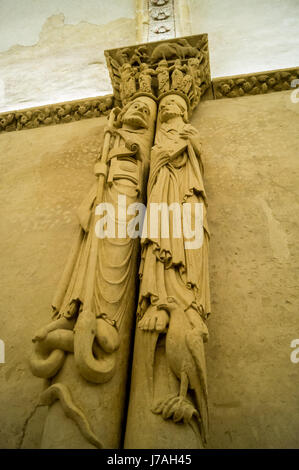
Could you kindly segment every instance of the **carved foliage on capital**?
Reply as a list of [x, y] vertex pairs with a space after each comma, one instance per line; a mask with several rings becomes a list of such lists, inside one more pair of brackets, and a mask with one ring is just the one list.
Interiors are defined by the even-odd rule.
[[141, 94], [147, 94], [158, 100], [166, 93], [175, 93], [183, 95], [188, 103], [191, 110], [197, 105], [201, 97], [209, 87], [211, 82], [210, 75], [208, 44], [207, 34], [145, 44], [126, 48], [105, 51], [106, 58], [114, 90], [114, 95], [117, 103], [126, 103], [136, 95]]

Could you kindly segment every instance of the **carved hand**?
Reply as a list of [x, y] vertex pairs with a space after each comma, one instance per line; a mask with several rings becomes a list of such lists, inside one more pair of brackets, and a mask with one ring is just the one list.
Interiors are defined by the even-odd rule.
[[161, 333], [165, 331], [168, 325], [169, 321], [169, 316], [165, 309], [161, 309], [157, 310], [157, 307], [150, 306], [146, 312], [141, 320], [139, 321], [138, 326], [141, 329], [147, 331], [156, 331]]
[[184, 131], [183, 131], [179, 133], [179, 137], [186, 140], [189, 139], [190, 139], [190, 134]]

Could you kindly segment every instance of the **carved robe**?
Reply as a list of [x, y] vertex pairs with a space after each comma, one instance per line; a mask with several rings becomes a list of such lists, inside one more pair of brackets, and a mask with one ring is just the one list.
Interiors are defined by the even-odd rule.
[[[96, 183], [81, 205], [78, 212], [80, 227], [53, 302], [55, 320], [36, 334], [34, 352], [31, 359], [31, 367], [35, 375], [51, 379], [51, 385], [41, 394], [41, 403], [50, 406], [46, 420], [41, 444], [42, 448], [118, 448], [121, 442], [131, 342], [136, 302], [137, 255], [139, 248], [139, 240], [130, 236], [127, 231], [128, 223], [134, 214], [127, 214], [128, 205], [144, 200], [148, 171], [150, 149], [153, 141], [156, 104], [151, 98], [140, 96], [124, 107], [115, 123], [109, 127], [105, 135], [102, 156], [95, 166], [95, 174], [106, 176], [99, 196], [100, 180]], [[97, 232], [98, 215], [96, 207], [106, 208], [106, 226], [115, 229], [115, 234]]]
[[[137, 160], [137, 152], [132, 151], [128, 148], [132, 142], [141, 149], [139, 155], [145, 155], [144, 129], [127, 130], [119, 129], [115, 133], [112, 139], [108, 159], [110, 163], [110, 172], [107, 177], [111, 180], [104, 193], [103, 203], [110, 204], [114, 207], [115, 220], [111, 220], [116, 229], [115, 238], [106, 237], [98, 240], [98, 257], [93, 309], [96, 316], [104, 313], [108, 314], [109, 318], [117, 322], [117, 326], [120, 327], [127, 305], [123, 300], [125, 294], [135, 274], [136, 256], [136, 241], [127, 236], [119, 239], [117, 232], [119, 222], [123, 225], [124, 221], [118, 220], [118, 196], [126, 196], [126, 206], [122, 209], [125, 213], [128, 206], [142, 198], [144, 191], [142, 187], [142, 181], [148, 171], [148, 162]], [[86, 274], [90, 252], [92, 233], [94, 226], [95, 203], [97, 188], [96, 183], [81, 205], [78, 211], [80, 226], [77, 245], [73, 251], [53, 301], [53, 308], [57, 317], [64, 316], [68, 318], [72, 317], [73, 313], [72, 305], [77, 302], [84, 305], [87, 278]], [[114, 217], [111, 213], [107, 217]]]
[[[200, 156], [200, 146], [197, 131], [187, 123], [187, 106], [183, 98], [176, 94], [165, 96], [160, 103], [155, 143], [151, 153], [151, 164], [148, 185], [147, 215], [144, 227], [148, 230], [143, 232], [140, 274], [141, 278], [134, 349], [134, 359], [125, 443], [125, 448], [202, 448], [207, 441], [208, 419], [207, 386], [204, 343], [209, 336], [205, 321], [210, 312], [210, 296], [208, 270], [208, 252], [209, 234], [206, 213], [207, 202], [202, 176], [203, 168]], [[202, 244], [192, 246], [187, 244], [190, 239], [190, 232], [182, 230], [181, 234], [175, 233], [179, 220], [170, 207], [175, 204], [184, 225], [184, 208], [188, 205], [194, 225], [198, 204], [202, 209], [202, 219], [203, 229]], [[155, 218], [151, 217], [152, 206], [164, 204], [169, 210], [155, 212]], [[168, 218], [169, 237], [162, 233]]]
[[[210, 312], [210, 296], [208, 270], [208, 251], [209, 233], [206, 215], [206, 197], [202, 177], [203, 166], [200, 157], [200, 146], [195, 128], [182, 122], [181, 128], [174, 128], [166, 123], [162, 124], [156, 137], [156, 143], [152, 150], [151, 159], [151, 168], [148, 186], [148, 207], [152, 203], [166, 203], [170, 205], [176, 201], [181, 206], [185, 203], [203, 203], [203, 216], [204, 234], [202, 247], [198, 249], [185, 249], [184, 244], [186, 240], [184, 236], [180, 238], [160, 238], [152, 238], [148, 237], [142, 240], [142, 258], [140, 273], [142, 280], [139, 301], [139, 317], [143, 315], [150, 303], [155, 303], [170, 296], [177, 297], [179, 302], [186, 308], [193, 307], [206, 318]], [[162, 225], [162, 214], [160, 210], [159, 214], [158, 227]], [[150, 231], [150, 220], [148, 219], [148, 234]], [[182, 138], [179, 134], [184, 134], [187, 138]], [[170, 229], [172, 223], [170, 219]]]

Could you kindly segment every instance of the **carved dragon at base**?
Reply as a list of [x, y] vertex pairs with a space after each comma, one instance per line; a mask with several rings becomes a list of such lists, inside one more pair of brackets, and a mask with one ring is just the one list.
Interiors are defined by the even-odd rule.
[[33, 339], [34, 347], [30, 362], [31, 369], [34, 375], [44, 378], [51, 378], [56, 375], [64, 363], [66, 352], [74, 353], [75, 362], [82, 376], [87, 380], [94, 383], [104, 383], [111, 379], [114, 373], [116, 365], [116, 352], [119, 347], [119, 335], [116, 326], [104, 314], [97, 318], [90, 312], [83, 311], [79, 315], [77, 322], [63, 318], [56, 320], [39, 330]]

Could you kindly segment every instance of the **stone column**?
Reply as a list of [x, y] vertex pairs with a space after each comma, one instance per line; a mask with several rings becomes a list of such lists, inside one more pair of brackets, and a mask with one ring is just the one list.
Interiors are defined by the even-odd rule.
[[207, 319], [210, 313], [210, 299], [208, 265], [209, 231], [207, 221], [207, 203], [203, 180], [203, 167], [201, 159], [201, 146], [196, 129], [189, 124], [189, 117], [205, 90], [203, 86], [208, 80], [199, 54], [190, 49], [192, 57], [181, 59], [178, 54], [172, 62], [163, 58], [158, 67], [158, 89], [159, 108], [155, 140], [151, 153], [151, 161], [147, 200], [147, 214], [143, 232], [140, 274], [141, 281], [137, 314], [137, 326], [135, 338], [131, 387], [124, 448], [203, 448], [207, 441], [208, 429], [208, 399], [204, 344], [208, 338]]
[[127, 213], [129, 206], [144, 201], [149, 165], [149, 154], [153, 140], [157, 105], [154, 98], [140, 92], [137, 97], [135, 88], [126, 82], [122, 107], [112, 111], [104, 137], [102, 152], [95, 166], [97, 181], [78, 210], [80, 224], [73, 248], [53, 301], [54, 317], [51, 323], [35, 334], [34, 341], [35, 345], [30, 367], [35, 375], [49, 379], [49, 385], [41, 396], [41, 404], [48, 405], [49, 409], [43, 432], [41, 448], [120, 448], [123, 437], [127, 382], [130, 375], [129, 362], [135, 319], [139, 239], [128, 233], [129, 222], [134, 218]]

